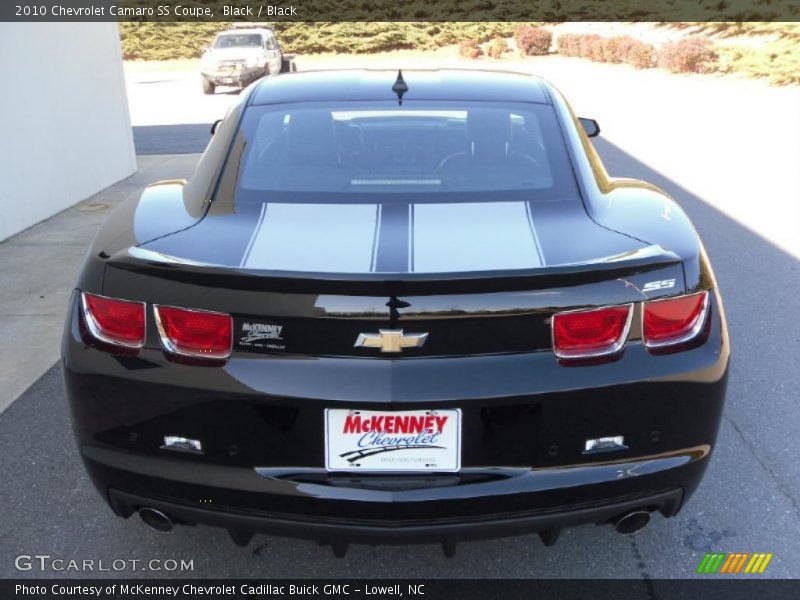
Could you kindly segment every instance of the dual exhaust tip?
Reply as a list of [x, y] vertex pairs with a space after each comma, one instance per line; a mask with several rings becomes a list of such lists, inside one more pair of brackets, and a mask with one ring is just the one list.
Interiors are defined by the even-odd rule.
[[616, 531], [623, 535], [631, 535], [640, 531], [646, 527], [650, 520], [650, 512], [643, 510], [637, 510], [626, 513], [617, 517], [613, 520], [613, 525]]
[[[173, 530], [175, 523], [172, 516], [157, 509], [150, 507], [142, 507], [138, 509], [138, 514], [144, 523], [153, 529], [165, 533]], [[236, 545], [242, 547], [246, 547], [254, 536], [254, 532], [237, 529], [228, 529], [228, 533]]]
[[148, 507], [141, 507], [138, 512], [140, 517], [145, 524], [158, 531], [163, 532], [170, 532], [174, 527], [174, 523], [171, 517], [162, 511]]

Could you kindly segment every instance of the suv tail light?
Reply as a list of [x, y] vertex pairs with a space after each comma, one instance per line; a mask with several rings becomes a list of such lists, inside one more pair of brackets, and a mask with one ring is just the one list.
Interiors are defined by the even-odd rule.
[[630, 327], [633, 311], [633, 304], [554, 314], [552, 321], [553, 348], [556, 356], [562, 359], [585, 359], [612, 355], [621, 350], [625, 343]]
[[84, 321], [89, 332], [93, 338], [106, 344], [132, 349], [137, 349], [143, 346], [145, 338], [145, 303], [115, 299], [81, 292], [81, 299]]
[[643, 307], [643, 337], [644, 343], [647, 348], [655, 349], [684, 343], [692, 340], [700, 333], [705, 323], [709, 304], [708, 291], [673, 298], [644, 302]]
[[230, 356], [232, 344], [232, 320], [229, 314], [154, 305], [154, 311], [162, 345], [168, 353], [186, 357], [214, 359], [224, 359]]

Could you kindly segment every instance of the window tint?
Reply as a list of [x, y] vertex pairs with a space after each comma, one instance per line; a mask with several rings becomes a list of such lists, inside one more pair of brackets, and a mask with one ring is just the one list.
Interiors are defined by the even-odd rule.
[[427, 104], [406, 102], [402, 107], [376, 103], [353, 106], [343, 105], [326, 107], [295, 105], [249, 107], [238, 135], [244, 148], [238, 182], [239, 199], [259, 200], [260, 194], [272, 192], [322, 193], [397, 193], [494, 192], [527, 190], [539, 196], [551, 198], [574, 197], [575, 191], [567, 156], [551, 107], [533, 104], [504, 106], [493, 103], [478, 103], [467, 106], [437, 102]]
[[223, 48], [246, 47], [261, 47], [262, 43], [260, 34], [224, 34], [226, 35], [221, 35], [214, 41], [214, 48], [220, 49]]

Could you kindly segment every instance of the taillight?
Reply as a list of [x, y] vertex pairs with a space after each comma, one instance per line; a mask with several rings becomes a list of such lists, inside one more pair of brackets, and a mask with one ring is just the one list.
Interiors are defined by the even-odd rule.
[[563, 359], [585, 359], [611, 355], [621, 350], [625, 343], [631, 323], [633, 304], [554, 314], [552, 321], [553, 346], [556, 356]]
[[698, 335], [705, 324], [709, 301], [708, 292], [704, 292], [667, 299], [648, 301], [643, 304], [643, 339], [646, 347], [653, 349], [680, 344], [690, 341]]
[[115, 346], [138, 349], [143, 346], [145, 338], [145, 303], [110, 298], [81, 292], [81, 300], [85, 325], [92, 337], [101, 342]]
[[225, 359], [230, 355], [232, 342], [232, 320], [229, 314], [206, 311], [193, 310], [155, 305], [154, 308], [156, 320], [162, 344], [166, 351], [175, 355], [198, 358]]

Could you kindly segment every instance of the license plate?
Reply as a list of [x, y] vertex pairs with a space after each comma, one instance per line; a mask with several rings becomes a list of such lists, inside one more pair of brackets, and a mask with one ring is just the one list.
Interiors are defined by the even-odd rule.
[[234, 81], [235, 80], [231, 77], [224, 77], [221, 79], [222, 83], [233, 83]]
[[406, 472], [433, 471], [453, 472], [460, 470], [461, 446], [461, 411], [457, 409], [442, 410], [382, 411], [327, 409], [325, 413], [325, 433], [326, 467], [328, 471], [393, 472], [401, 471]]

